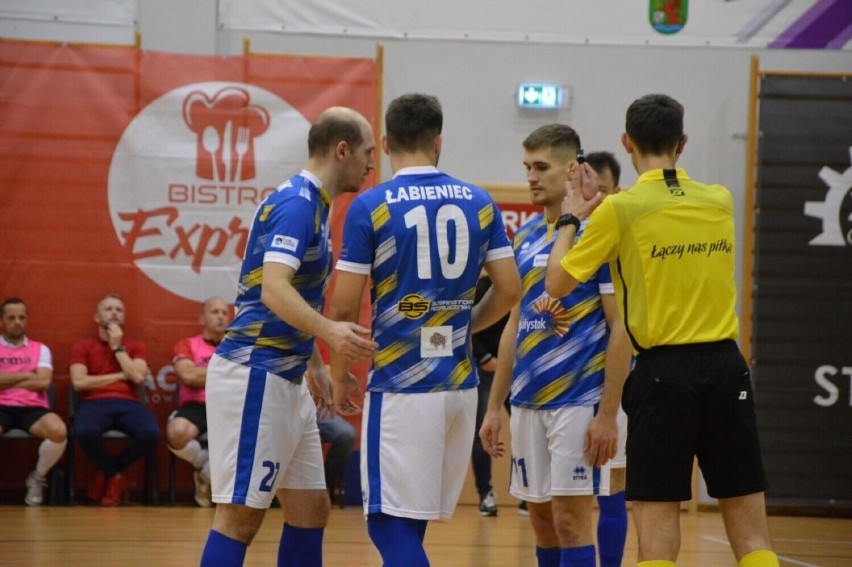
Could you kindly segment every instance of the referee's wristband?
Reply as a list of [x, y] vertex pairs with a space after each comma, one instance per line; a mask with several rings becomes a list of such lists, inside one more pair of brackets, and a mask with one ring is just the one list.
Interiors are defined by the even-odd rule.
[[569, 224], [574, 226], [576, 231], [579, 231], [581, 222], [577, 217], [569, 213], [560, 216], [557, 220], [555, 224], [555, 229], [558, 230], [562, 226], [569, 225]]

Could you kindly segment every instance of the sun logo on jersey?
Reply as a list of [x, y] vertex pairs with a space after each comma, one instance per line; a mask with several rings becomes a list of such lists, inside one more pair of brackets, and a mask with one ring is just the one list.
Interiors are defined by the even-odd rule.
[[430, 311], [431, 302], [418, 294], [408, 294], [399, 301], [397, 309], [403, 316], [409, 319], [418, 319]]
[[566, 334], [570, 327], [570, 317], [560, 301], [551, 297], [545, 296], [536, 300], [533, 305], [533, 311], [549, 319], [549, 330], [555, 335], [560, 338]]

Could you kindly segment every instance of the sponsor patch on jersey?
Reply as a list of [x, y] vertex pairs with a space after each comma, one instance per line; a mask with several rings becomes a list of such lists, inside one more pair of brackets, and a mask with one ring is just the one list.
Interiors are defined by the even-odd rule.
[[533, 267], [546, 267], [549, 254], [535, 254], [533, 261]]
[[421, 346], [420, 353], [422, 358], [443, 357], [447, 357], [452, 356], [453, 351], [452, 338], [453, 330], [452, 326], [434, 326], [430, 327], [421, 327]]
[[299, 241], [298, 239], [289, 236], [283, 235], [274, 235], [271, 246], [274, 248], [282, 249], [290, 251], [296, 251]]
[[398, 303], [398, 311], [404, 316], [409, 319], [418, 319], [430, 311], [431, 302], [418, 294], [408, 294], [401, 299]]

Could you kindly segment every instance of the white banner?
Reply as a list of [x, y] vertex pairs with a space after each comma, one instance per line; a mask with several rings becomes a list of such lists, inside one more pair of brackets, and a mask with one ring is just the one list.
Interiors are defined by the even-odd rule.
[[42, 22], [131, 26], [135, 24], [137, 9], [137, 0], [17, 0], [0, 0], [0, 18], [15, 20], [26, 20]]
[[[356, 2], [333, 0], [286, 2], [282, 0], [220, 0], [220, 23], [227, 29], [241, 31], [270, 31], [288, 33], [363, 37], [560, 43], [623, 44], [766, 47], [819, 4], [819, 0], [740, 0], [736, 2], [679, 0], [674, 2], [655, 0], [598, 0], [592, 3], [580, 0], [433, 0], [429, 2], [389, 2], [385, 0], [363, 0]], [[670, 18], [675, 19], [674, 26], [665, 26]]]

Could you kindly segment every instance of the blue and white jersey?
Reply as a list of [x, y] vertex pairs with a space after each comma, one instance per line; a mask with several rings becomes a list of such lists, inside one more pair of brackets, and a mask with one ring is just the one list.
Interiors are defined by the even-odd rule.
[[580, 283], [568, 296], [558, 299], [551, 298], [546, 292], [544, 283], [547, 261], [555, 236], [552, 226], [548, 226], [542, 212], [523, 225], [515, 235], [513, 246], [522, 281], [522, 296], [510, 401], [512, 405], [530, 409], [552, 409], [567, 406], [583, 406], [594, 405], [599, 401], [603, 387], [605, 353], [609, 336], [609, 332], [601, 302], [601, 294], [613, 294], [614, 290], [608, 265], [603, 265], [596, 274], [584, 283]]
[[500, 213], [490, 195], [482, 189], [446, 175], [433, 167], [413, 167], [399, 170], [393, 179], [359, 195], [350, 206], [345, 223], [342, 249], [337, 265], [338, 270], [370, 275], [374, 339], [379, 345], [369, 377], [368, 388], [371, 392], [429, 392], [471, 388], [476, 386], [477, 378], [471, 358], [470, 322], [477, 279], [484, 262], [513, 256]]
[[264, 262], [284, 263], [296, 271], [291, 283], [305, 301], [318, 311], [322, 311], [326, 286], [331, 268], [331, 256], [328, 219], [330, 198], [320, 186], [320, 180], [304, 169], [300, 174], [293, 176], [265, 199], [256, 212], [247, 244], [239, 281], [235, 316], [216, 352], [219, 356], [250, 367], [264, 370], [289, 380], [300, 379], [305, 372], [306, 362], [314, 349], [314, 338], [284, 322], [261, 302], [261, 285]]

